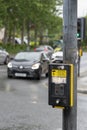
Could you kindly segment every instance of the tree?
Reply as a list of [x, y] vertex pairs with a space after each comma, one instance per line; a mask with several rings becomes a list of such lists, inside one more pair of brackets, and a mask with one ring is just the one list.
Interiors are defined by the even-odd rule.
[[41, 34], [43, 37], [43, 33], [47, 28], [50, 32], [51, 29], [55, 28], [56, 31], [56, 27], [58, 19], [57, 14], [59, 14], [60, 10], [56, 7], [62, 5], [62, 0], [7, 0], [9, 1], [4, 0], [0, 0], [0, 4], [1, 6], [0, 11], [1, 21], [0, 19], [1, 26], [4, 26], [6, 30], [6, 33], [5, 38], [7, 39], [15, 36], [15, 31], [18, 32], [18, 31], [21, 32], [22, 41], [23, 43], [23, 38], [27, 31], [28, 39], [29, 40], [30, 38], [29, 33], [32, 28], [32, 24], [33, 26], [33, 30], [35, 31], [35, 37], [37, 37], [36, 35], [39, 35], [41, 38]]

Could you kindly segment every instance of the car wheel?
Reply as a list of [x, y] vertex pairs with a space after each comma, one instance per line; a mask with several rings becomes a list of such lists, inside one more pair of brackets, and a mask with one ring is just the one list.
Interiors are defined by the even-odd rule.
[[39, 73], [37, 77], [37, 80], [40, 80], [41, 78], [41, 74]]
[[9, 78], [13, 78], [14, 76], [15, 75], [9, 74], [8, 70], [7, 72], [7, 77]]
[[13, 77], [8, 74], [7, 76], [8, 78], [12, 78]]
[[42, 73], [40, 69], [37, 77], [38, 80], [42, 79], [41, 78], [41, 73]]
[[48, 77], [48, 73], [46, 73], [45, 76]]
[[7, 56], [4, 63], [5, 64], [7, 65], [9, 61], [9, 56]]

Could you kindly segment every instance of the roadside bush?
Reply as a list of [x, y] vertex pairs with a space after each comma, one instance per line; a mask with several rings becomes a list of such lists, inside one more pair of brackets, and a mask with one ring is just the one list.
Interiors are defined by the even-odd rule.
[[0, 46], [1, 46], [5, 49], [11, 54], [16, 54], [16, 53], [21, 51], [25, 51], [27, 47], [25, 44], [21, 45], [17, 44], [7, 43], [8, 44], [1, 43]]

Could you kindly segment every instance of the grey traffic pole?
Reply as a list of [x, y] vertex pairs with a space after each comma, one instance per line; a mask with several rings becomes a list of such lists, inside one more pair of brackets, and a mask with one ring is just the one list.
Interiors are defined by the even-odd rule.
[[74, 106], [70, 108], [65, 108], [63, 111], [63, 130], [77, 130], [77, 0], [64, 0], [63, 7], [63, 16], [64, 20], [63, 27], [63, 34], [64, 46], [65, 44], [64, 49], [64, 63], [69, 63], [74, 65]]

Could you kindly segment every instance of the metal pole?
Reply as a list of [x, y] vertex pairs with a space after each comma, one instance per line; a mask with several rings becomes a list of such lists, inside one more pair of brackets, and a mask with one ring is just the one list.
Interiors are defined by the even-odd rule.
[[63, 130], [77, 130], [77, 0], [64, 0], [63, 7], [63, 16], [64, 20], [63, 27], [63, 31], [64, 35], [63, 33], [64, 46], [65, 44], [64, 49], [64, 63], [69, 63], [74, 65], [74, 106], [71, 108], [65, 108], [63, 111]]
[[79, 55], [78, 62], [78, 78], [80, 75], [80, 57]]

